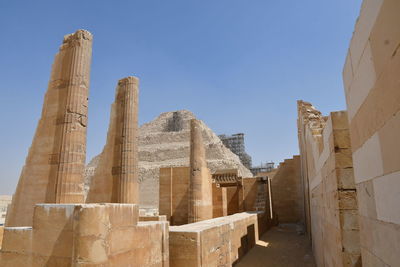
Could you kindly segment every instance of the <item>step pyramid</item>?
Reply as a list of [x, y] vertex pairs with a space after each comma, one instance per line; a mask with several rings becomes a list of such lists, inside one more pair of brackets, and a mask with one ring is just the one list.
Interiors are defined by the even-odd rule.
[[[157, 118], [150, 122], [142, 125], [139, 130], [139, 164], [140, 202], [141, 208], [158, 208], [159, 184], [159, 169], [162, 167], [168, 167], [189, 166], [190, 146], [190, 120], [195, 118], [194, 114], [187, 110], [180, 110], [178, 111], [161, 113]], [[252, 177], [251, 173], [241, 162], [238, 156], [225, 147], [217, 135], [203, 122], [201, 122], [204, 143], [206, 150], [207, 163], [209, 168], [212, 173], [220, 169], [238, 169], [241, 177]], [[98, 163], [99, 156], [95, 156], [90, 162], [85, 169], [86, 183], [88, 185]]]

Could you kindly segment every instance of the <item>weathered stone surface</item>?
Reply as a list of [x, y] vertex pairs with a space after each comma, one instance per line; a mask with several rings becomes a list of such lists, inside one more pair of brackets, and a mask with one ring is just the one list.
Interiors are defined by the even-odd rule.
[[190, 174], [188, 196], [188, 222], [191, 223], [213, 218], [212, 217], [212, 183], [210, 171], [207, 167], [206, 158], [200, 122], [195, 119], [191, 119], [191, 135], [190, 158]]
[[361, 255], [357, 200], [357, 193], [354, 176], [352, 154], [346, 112], [332, 112], [329, 117], [322, 119], [321, 115], [307, 103], [299, 101], [299, 117], [298, 121], [302, 180], [305, 197], [306, 223], [309, 234], [311, 233], [314, 255], [318, 266], [358, 266], [361, 262]]
[[233, 215], [180, 226], [174, 226], [170, 227], [170, 240], [169, 244], [170, 256], [170, 263], [171, 267], [190, 266], [230, 266], [237, 261], [249, 250], [254, 246], [259, 237], [258, 226], [258, 213], [238, 213]]
[[86, 155], [86, 132], [90, 67], [91, 59], [92, 35], [83, 29], [72, 34], [66, 35], [58, 53], [55, 58], [47, 92], [45, 96], [41, 118], [38, 124], [35, 135], [19, 180], [12, 204], [8, 212], [6, 226], [31, 226], [32, 222], [34, 205], [38, 203], [82, 203], [84, 199], [83, 181], [83, 173]]
[[169, 266], [168, 225], [167, 221], [138, 222], [138, 206], [133, 204], [40, 204], [35, 207], [33, 227], [6, 227], [5, 232], [3, 246], [0, 252], [0, 266], [28, 266], [32, 267], [51, 266]]
[[115, 203], [138, 203], [139, 192], [138, 191], [138, 169], [137, 165], [138, 161], [137, 138], [138, 120], [138, 79], [134, 77], [128, 77], [123, 79], [119, 80], [116, 91], [115, 100], [112, 106], [107, 141], [102, 153], [99, 156], [99, 163], [91, 180], [86, 202], [89, 203], [100, 203], [104, 202]]

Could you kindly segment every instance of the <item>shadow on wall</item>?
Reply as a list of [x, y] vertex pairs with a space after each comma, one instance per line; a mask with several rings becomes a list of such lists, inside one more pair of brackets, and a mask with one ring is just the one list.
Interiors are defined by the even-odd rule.
[[185, 193], [181, 200], [180, 200], [178, 205], [176, 206], [175, 211], [171, 216], [170, 223], [172, 225], [180, 225], [187, 224], [188, 222], [188, 212], [187, 214], [188, 206], [188, 193]]
[[303, 218], [304, 209], [300, 168], [300, 156], [295, 156], [291, 159], [287, 159], [279, 165], [278, 169], [271, 181], [273, 209], [277, 217], [279, 223], [303, 223], [304, 219]]
[[238, 249], [238, 259], [233, 262], [232, 264], [233, 266], [238, 263], [245, 254], [249, 251], [256, 245], [255, 226], [256, 225], [252, 224], [248, 226], [247, 225], [246, 235], [242, 236], [241, 239], [240, 246]]

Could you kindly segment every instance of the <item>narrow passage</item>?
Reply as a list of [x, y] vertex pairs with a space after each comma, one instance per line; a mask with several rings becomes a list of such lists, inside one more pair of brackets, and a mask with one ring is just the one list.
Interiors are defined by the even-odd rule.
[[260, 239], [254, 248], [245, 255], [234, 267], [312, 267], [316, 267], [314, 260], [310, 244], [306, 235], [301, 233], [301, 227], [295, 224], [283, 224], [273, 228], [266, 232]]

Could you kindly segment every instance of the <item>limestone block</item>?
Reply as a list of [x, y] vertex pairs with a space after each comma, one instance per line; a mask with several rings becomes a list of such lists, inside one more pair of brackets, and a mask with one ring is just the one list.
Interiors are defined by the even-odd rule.
[[358, 211], [356, 210], [340, 210], [339, 213], [340, 224], [340, 228], [344, 230], [359, 230], [358, 217]]
[[320, 246], [321, 244], [321, 251], [317, 253], [323, 253], [323, 259], [324, 263], [328, 266], [340, 266], [341, 258], [341, 237], [340, 230], [333, 226], [328, 223], [323, 223], [322, 233], [323, 237]]
[[32, 251], [32, 228], [30, 227], [5, 227], [4, 230], [2, 246], [2, 250], [1, 252], [7, 251], [8, 252], [12, 252], [19, 253], [24, 252], [28, 253]]
[[384, 70], [390, 60], [399, 48], [400, 40], [400, 31], [398, 26], [400, 23], [400, 19], [398, 15], [398, 11], [400, 10], [400, 5], [398, 1], [389, 0], [385, 0], [382, 5], [379, 11], [379, 15], [377, 17], [373, 27], [369, 38], [371, 43], [372, 52], [374, 57], [374, 63], [376, 67], [378, 75]]
[[349, 51], [350, 51], [352, 61], [353, 71], [357, 73], [358, 66], [360, 59], [365, 47], [365, 45], [369, 37], [375, 22], [376, 18], [378, 17], [380, 8], [384, 1], [385, 0], [367, 0], [363, 2], [363, 3], [361, 12], [355, 27], [355, 30], [351, 42]]
[[366, 141], [373, 135], [395, 114], [399, 111], [400, 101], [400, 90], [398, 90], [400, 82], [397, 78], [397, 74], [400, 67], [400, 53], [396, 53], [386, 65], [384, 70], [379, 77], [373, 89], [369, 92], [368, 96], [360, 107], [357, 113], [351, 121], [350, 128], [351, 139], [353, 150], [355, 151]]
[[339, 130], [333, 130], [334, 146], [335, 149], [351, 148], [350, 135], [348, 129], [341, 129]]
[[253, 247], [258, 238], [258, 213], [251, 214], [249, 213], [238, 213], [233, 215], [209, 220], [204, 220], [196, 223], [179, 226], [170, 227], [170, 260], [171, 266], [230, 266], [246, 253], [249, 249]]
[[355, 74], [351, 88], [347, 95], [348, 103], [347, 101], [349, 120], [351, 120], [357, 112], [359, 108], [364, 101], [370, 91], [374, 86], [376, 82], [377, 76], [375, 70], [374, 64], [374, 60], [371, 49], [370, 42], [368, 41], [363, 54], [361, 58], [359, 66], [357, 71]]
[[[32, 262], [32, 256], [30, 255], [15, 253], [16, 252], [1, 251], [0, 254], [0, 262], [2, 267], [9, 267], [22, 266], [26, 266], [28, 262]], [[32, 263], [32, 266], [44, 266], [38, 264]]]
[[107, 262], [108, 258], [108, 249], [103, 239], [90, 236], [82, 236], [78, 237], [75, 237], [74, 244], [74, 250], [76, 251], [74, 256], [75, 260], [78, 264], [81, 262], [85, 262], [97, 264]]
[[337, 178], [337, 183], [338, 189], [355, 189], [355, 181], [353, 168], [347, 168], [343, 169], [336, 169], [335, 172], [334, 172]]
[[32, 246], [32, 253], [38, 255], [48, 257], [71, 257], [72, 253], [73, 241], [73, 231], [65, 231], [61, 228], [62, 229], [34, 229], [33, 234], [31, 246]]
[[360, 183], [356, 185], [357, 190], [358, 204], [358, 209], [359, 215], [375, 219], [377, 218], [377, 213], [375, 201], [373, 182], [371, 181], [365, 181], [367, 182]]
[[398, 138], [400, 135], [400, 110], [393, 117], [388, 120], [384, 126], [380, 129], [378, 133], [382, 159], [383, 169], [385, 174], [393, 172], [400, 170], [400, 138]]
[[323, 184], [324, 193], [326, 193], [333, 192], [338, 190], [338, 181], [335, 170], [331, 171], [324, 179], [322, 184]]
[[212, 266], [216, 264], [219, 266], [229, 266], [230, 260], [230, 250], [229, 243], [226, 241], [230, 238], [229, 234], [230, 230], [230, 225], [222, 225], [212, 228], [206, 229], [202, 232], [201, 239], [201, 260], [202, 266]]
[[339, 209], [344, 210], [356, 210], [357, 208], [357, 195], [355, 189], [354, 191], [350, 191], [346, 190], [348, 191], [338, 191]]
[[74, 211], [76, 206], [72, 205], [48, 204], [39, 204], [35, 206], [34, 211], [33, 224], [33, 228], [38, 230], [41, 229], [45, 230], [50, 229], [61, 229], [64, 231], [73, 231], [73, 217]]
[[377, 178], [373, 179], [373, 183], [375, 203], [376, 206], [377, 218], [382, 221], [393, 223], [400, 225], [400, 205], [399, 207], [400, 199], [400, 171], [399, 171]]
[[165, 215], [160, 215], [162, 216], [141, 216], [139, 217], [139, 221], [167, 221], [167, 219]]
[[108, 230], [110, 226], [110, 218], [112, 217], [109, 213], [109, 209], [107, 209], [105, 205], [85, 205], [78, 208], [75, 215], [74, 224], [74, 231], [76, 235], [83, 236], [95, 236], [98, 238], [104, 238], [108, 234]]
[[108, 208], [109, 215], [111, 227], [115, 228], [118, 227], [133, 226], [137, 224], [139, 217], [139, 210], [138, 205], [134, 204], [105, 204]]
[[120, 228], [114, 229], [110, 232], [109, 241], [110, 246], [109, 251], [110, 255], [113, 255], [121, 253], [127, 252], [131, 249], [137, 247], [141, 247], [142, 243], [147, 242], [150, 238], [147, 232], [144, 228], [143, 231], [139, 231], [133, 227], [125, 228]]
[[201, 266], [200, 241], [200, 232], [189, 232], [175, 231], [175, 226], [170, 228], [169, 238], [170, 266], [173, 267], [199, 266]]
[[355, 253], [355, 254], [344, 252], [342, 253], [343, 261], [343, 266], [346, 267], [361, 266], [366, 266], [364, 265], [365, 264], [361, 265], [362, 263], [361, 257], [360, 253]]
[[338, 111], [334, 112], [331, 112], [330, 114], [330, 118], [332, 122], [332, 126], [333, 130], [344, 130], [349, 129], [349, 125], [348, 120], [347, 111]]
[[380, 142], [379, 138], [377, 134], [375, 134], [369, 139], [364, 143], [365, 144], [353, 153], [355, 182], [357, 184], [368, 180], [383, 174], [383, 166], [381, 152]]
[[360, 238], [359, 233], [358, 231], [350, 230], [342, 230], [341, 234], [342, 236], [342, 241], [343, 251], [347, 253], [355, 254], [359, 254], [361, 253], [360, 248]]
[[362, 247], [361, 248], [362, 258], [362, 262], [363, 266], [368, 267], [388, 267], [390, 266], [386, 264], [380, 259], [374, 255], [369, 251], [366, 249]]
[[332, 225], [334, 227], [338, 229], [340, 229], [341, 225], [339, 219], [340, 215], [340, 211], [336, 209], [332, 208], [325, 208], [323, 209], [324, 215], [324, 220], [328, 223]]
[[367, 249], [374, 255], [382, 260], [386, 264], [389, 266], [396, 266], [400, 265], [400, 259], [398, 256], [398, 251], [400, 251], [400, 235], [399, 226], [394, 224], [387, 223], [375, 220], [362, 216], [360, 216], [360, 240], [361, 246]]
[[338, 168], [349, 168], [353, 167], [352, 153], [351, 148], [343, 148], [345, 149], [340, 149], [336, 151], [335, 156], [335, 167]]

